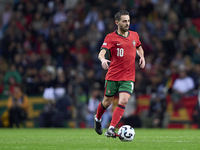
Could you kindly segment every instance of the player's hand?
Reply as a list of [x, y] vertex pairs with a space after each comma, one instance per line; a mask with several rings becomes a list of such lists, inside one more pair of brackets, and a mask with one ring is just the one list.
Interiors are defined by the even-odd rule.
[[108, 62], [112, 62], [108, 60], [103, 58], [101, 61], [101, 64], [104, 70], [107, 70], [109, 67]]
[[140, 69], [141, 67], [143, 69], [145, 66], [145, 61], [144, 57], [140, 57], [139, 62]]

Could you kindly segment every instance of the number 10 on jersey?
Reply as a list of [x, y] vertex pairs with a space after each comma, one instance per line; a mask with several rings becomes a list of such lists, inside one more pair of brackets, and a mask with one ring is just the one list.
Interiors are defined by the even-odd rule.
[[122, 48], [117, 48], [117, 56], [119, 57], [123, 57], [124, 53], [124, 49]]

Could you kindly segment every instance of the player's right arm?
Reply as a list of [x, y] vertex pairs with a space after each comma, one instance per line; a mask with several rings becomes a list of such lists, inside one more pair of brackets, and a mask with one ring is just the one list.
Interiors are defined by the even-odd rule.
[[101, 49], [101, 51], [99, 53], [98, 57], [101, 62], [101, 64], [103, 68], [103, 69], [107, 70], [109, 67], [108, 62], [112, 62], [110, 61], [106, 59], [105, 60], [106, 49]]

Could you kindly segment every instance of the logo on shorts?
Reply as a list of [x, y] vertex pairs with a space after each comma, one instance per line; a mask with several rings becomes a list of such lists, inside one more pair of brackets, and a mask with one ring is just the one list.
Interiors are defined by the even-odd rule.
[[112, 93], [110, 92], [112, 91], [108, 90], [108, 94]]

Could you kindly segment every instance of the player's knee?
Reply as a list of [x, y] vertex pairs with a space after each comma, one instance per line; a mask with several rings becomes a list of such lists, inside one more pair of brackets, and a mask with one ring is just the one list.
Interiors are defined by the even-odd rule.
[[128, 102], [128, 98], [124, 98], [120, 100], [119, 103], [120, 104], [126, 106]]
[[111, 101], [104, 100], [102, 103], [105, 108], [107, 108], [111, 105]]

